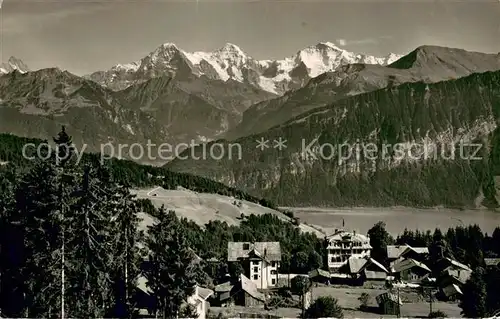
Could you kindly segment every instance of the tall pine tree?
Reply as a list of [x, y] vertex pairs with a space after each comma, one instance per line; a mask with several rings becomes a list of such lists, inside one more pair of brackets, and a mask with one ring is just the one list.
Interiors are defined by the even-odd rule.
[[196, 281], [200, 273], [199, 264], [193, 262], [194, 257], [192, 252], [189, 248], [185, 239], [183, 230], [174, 212], [169, 212], [167, 215], [162, 209], [158, 216], [159, 220], [157, 224], [149, 227], [147, 245], [149, 252], [149, 264], [145, 273], [148, 285], [156, 299], [156, 305], [154, 311], [157, 315], [160, 314], [162, 318], [177, 318], [183, 302], [194, 293], [195, 289]]
[[487, 296], [486, 286], [485, 279], [485, 272], [483, 268], [478, 268], [473, 271], [471, 276], [462, 289], [463, 293], [459, 306], [462, 309], [461, 314], [468, 318], [478, 318], [485, 317], [487, 310], [486, 306]]

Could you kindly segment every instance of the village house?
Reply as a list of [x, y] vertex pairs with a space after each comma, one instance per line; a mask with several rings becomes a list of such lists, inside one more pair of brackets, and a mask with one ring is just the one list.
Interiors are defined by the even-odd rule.
[[[137, 281], [137, 290], [135, 294], [135, 302], [139, 310], [139, 314], [142, 318], [151, 317], [155, 316], [147, 311], [150, 309], [154, 309], [154, 303], [155, 305], [154, 297], [150, 289], [147, 284], [147, 280], [144, 276], [140, 276]], [[180, 306], [183, 307], [189, 304], [194, 306], [198, 315], [197, 319], [206, 319], [206, 314], [209, 308], [208, 299], [213, 295], [213, 291], [207, 288], [204, 288], [196, 284], [193, 294], [187, 298], [187, 302], [184, 303]]]
[[394, 276], [396, 280], [409, 283], [419, 283], [426, 278], [430, 276], [432, 272], [430, 268], [423, 263], [413, 259], [409, 258], [401, 261], [395, 264], [391, 267], [391, 271]]
[[313, 270], [308, 273], [308, 277], [310, 278], [311, 282], [317, 283], [328, 284], [330, 283], [330, 274], [328, 271], [320, 269], [317, 269]]
[[206, 317], [207, 312], [210, 306], [207, 300], [210, 296], [212, 296], [214, 292], [212, 290], [198, 286], [196, 286], [195, 291], [187, 300], [187, 304], [193, 305], [195, 308], [198, 315], [197, 319], [205, 319]]
[[[147, 278], [140, 274], [136, 279], [137, 279], [134, 295], [134, 302], [141, 318], [154, 317], [154, 314], [147, 312], [151, 309], [154, 309], [155, 303], [155, 297], [149, 287]], [[198, 314], [198, 319], [204, 319], [206, 316], [206, 312], [209, 307], [207, 300], [213, 293], [210, 289], [205, 288], [197, 284], [192, 295], [188, 297], [187, 303], [195, 306]], [[191, 254], [191, 265], [196, 265], [203, 261], [203, 259], [197, 255], [193, 249], [188, 248]], [[147, 257], [143, 262], [141, 266], [143, 270], [149, 267], [149, 262]], [[181, 305], [185, 306], [186, 304]]]
[[325, 238], [327, 245], [327, 253], [328, 267], [331, 272], [338, 272], [339, 268], [347, 263], [348, 259], [352, 257], [359, 257], [357, 258], [369, 257], [372, 249], [369, 238], [367, 236], [353, 232], [349, 232], [341, 229], [335, 231], [335, 233]]
[[[443, 258], [438, 261], [437, 265], [438, 275], [438, 283], [441, 287], [444, 281], [451, 277], [455, 279], [455, 283], [464, 284], [468, 280], [472, 273], [472, 269], [466, 265], [463, 264], [450, 258]], [[451, 284], [451, 282], [447, 284]]]
[[339, 272], [346, 274], [352, 279], [352, 283], [358, 285], [371, 286], [369, 287], [378, 286], [384, 286], [389, 273], [388, 269], [378, 262], [372, 258], [368, 257], [360, 258], [352, 257], [348, 259], [346, 264], [339, 269]]
[[484, 260], [486, 268], [489, 268], [500, 267], [500, 258], [484, 258]]
[[387, 245], [387, 258], [391, 267], [396, 264], [406, 259], [412, 259], [423, 263], [427, 260], [429, 253], [428, 247], [414, 247], [407, 245]]
[[229, 281], [228, 281], [215, 286], [214, 290], [214, 294], [210, 300], [210, 305], [212, 306], [223, 307], [227, 307], [233, 305], [233, 300], [231, 297], [231, 291], [233, 291], [234, 285]]
[[246, 276], [255, 284], [258, 289], [264, 289], [273, 288], [278, 285], [278, 271], [281, 258], [281, 250], [279, 242], [257, 242], [253, 243], [247, 242], [228, 242], [228, 262], [240, 262], [243, 267], [245, 276]]
[[211, 305], [225, 307], [229, 307], [234, 305], [248, 307], [264, 307], [266, 299], [264, 294], [259, 291], [255, 283], [244, 275], [242, 273], [237, 281], [234, 285], [229, 282], [223, 283], [215, 287], [215, 293], [211, 301]]
[[460, 299], [461, 295], [463, 294], [460, 287], [456, 284], [451, 284], [440, 289], [439, 293], [440, 295], [439, 297], [444, 300], [449, 301], [455, 301], [459, 299]]

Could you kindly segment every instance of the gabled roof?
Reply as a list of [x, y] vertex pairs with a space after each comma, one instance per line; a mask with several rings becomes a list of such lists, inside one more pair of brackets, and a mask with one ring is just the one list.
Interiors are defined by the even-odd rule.
[[[237, 261], [242, 258], [244, 259], [249, 258], [250, 251], [261, 256], [268, 261], [281, 261], [281, 250], [279, 242], [257, 242], [253, 243], [247, 242], [228, 242], [228, 261]], [[248, 245], [248, 249], [244, 249], [244, 245]]]
[[463, 294], [459, 286], [455, 284], [452, 284], [442, 289], [444, 295], [448, 297], [457, 294]]
[[406, 245], [388, 245], [386, 249], [387, 251], [387, 257], [390, 259], [395, 259], [399, 258], [402, 254], [402, 253], [408, 249], [408, 246]]
[[242, 274], [240, 276], [240, 281], [242, 290], [244, 291], [254, 298], [260, 301], [265, 301], [265, 295], [258, 291], [256, 284], [254, 283], [248, 278]]
[[457, 261], [450, 258], [446, 258], [446, 259], [450, 264], [454, 266], [462, 269], [468, 271], [472, 271], [468, 266]]
[[316, 269], [309, 272], [308, 275], [309, 278], [313, 278], [319, 276], [330, 278], [330, 272], [320, 269]]
[[[373, 258], [369, 258], [369, 261], [373, 264], [375, 265], [380, 269], [386, 273], [389, 273], [388, 269], [380, 263], [374, 259]], [[368, 266], [367, 264], [366, 268]]]
[[215, 292], [224, 292], [231, 291], [234, 286], [235, 285], [232, 285], [230, 281], [223, 283], [218, 285], [214, 288]]
[[137, 278], [137, 282], [136, 287], [140, 290], [147, 294], [151, 294], [152, 292], [152, 290], [148, 287], [147, 283], [148, 281], [146, 277], [141, 275]]
[[394, 272], [396, 273], [416, 267], [417, 267], [431, 273], [431, 269], [430, 269], [424, 264], [413, 259], [409, 258], [408, 258], [394, 265], [393, 268]]
[[326, 236], [326, 240], [328, 241], [332, 240], [336, 241], [345, 240], [350, 241], [365, 242], [369, 242], [369, 237], [355, 232], [351, 232], [343, 229], [337, 229], [333, 234]]
[[426, 247], [413, 247], [409, 245], [405, 244], [406, 245], [388, 245], [387, 248], [387, 255], [389, 259], [397, 259], [404, 255], [410, 251], [412, 251], [418, 254], [428, 254], [429, 252], [428, 248]]
[[390, 272], [381, 264], [372, 258], [368, 258], [350, 257], [347, 262], [349, 269], [350, 274], [357, 274], [359, 273], [366, 268], [371, 265], [374, 265], [382, 271], [386, 273]]
[[203, 300], [206, 300], [215, 292], [210, 289], [201, 287], [197, 287], [197, 291], [199, 298]]
[[360, 272], [368, 261], [368, 259], [355, 257], [350, 257], [347, 262], [347, 263], [349, 267], [349, 272], [352, 274], [356, 274]]

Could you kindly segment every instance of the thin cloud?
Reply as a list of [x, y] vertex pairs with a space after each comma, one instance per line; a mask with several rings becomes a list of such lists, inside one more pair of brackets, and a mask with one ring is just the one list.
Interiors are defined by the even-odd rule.
[[337, 44], [341, 46], [345, 46], [347, 45], [351, 46], [360, 45], [374, 45], [378, 44], [383, 40], [391, 39], [393, 37], [389, 36], [381, 36], [377, 37], [367, 38], [356, 40], [337, 39]]
[[344, 39], [338, 39], [337, 42], [340, 46], [344, 46], [347, 45], [347, 41]]

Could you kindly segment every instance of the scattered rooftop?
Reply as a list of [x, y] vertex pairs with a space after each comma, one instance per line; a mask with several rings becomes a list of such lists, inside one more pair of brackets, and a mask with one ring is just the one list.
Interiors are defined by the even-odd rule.
[[397, 259], [403, 256], [407, 253], [411, 251], [412, 251], [418, 254], [428, 254], [429, 252], [428, 248], [426, 247], [413, 247], [409, 245], [405, 244], [406, 245], [388, 245], [387, 248], [387, 255], [389, 259]]
[[431, 269], [424, 264], [413, 259], [409, 258], [398, 263], [393, 266], [394, 272], [398, 273], [402, 271], [410, 269], [416, 267], [420, 268], [429, 272], [431, 272]]
[[357, 233], [358, 232], [351, 232], [347, 230], [343, 229], [338, 229], [333, 233], [325, 238], [329, 241], [352, 241], [365, 242], [369, 242], [369, 237], [365, 235]]
[[253, 243], [247, 242], [228, 242], [228, 261], [237, 261], [241, 259], [246, 259], [253, 255], [260, 257], [269, 261], [281, 261], [281, 248], [279, 242], [257, 242]]

